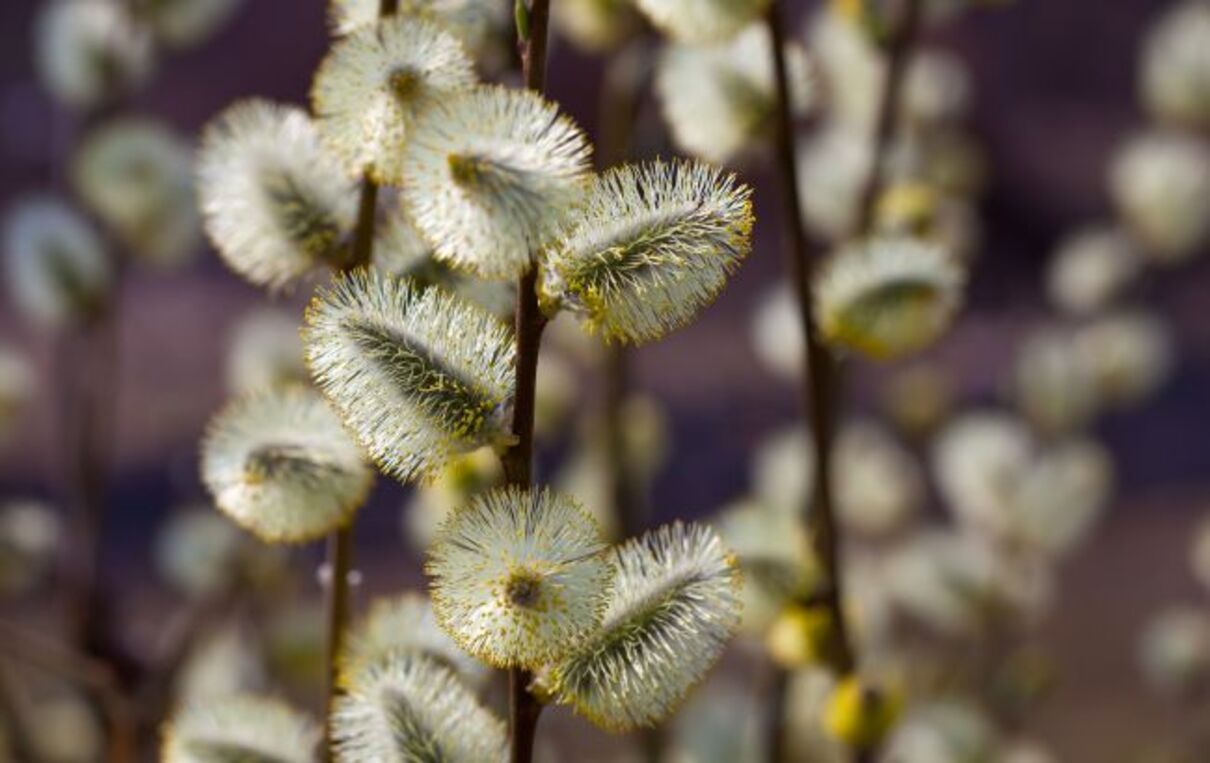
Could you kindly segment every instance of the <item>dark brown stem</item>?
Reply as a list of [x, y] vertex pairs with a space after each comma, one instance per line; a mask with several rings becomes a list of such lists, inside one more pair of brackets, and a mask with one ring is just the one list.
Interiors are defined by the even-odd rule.
[[338, 680], [338, 671], [350, 614], [349, 591], [348, 579], [352, 563], [352, 522], [328, 536], [327, 555], [327, 566], [328, 578], [326, 676], [325, 754], [330, 760], [333, 740], [332, 714], [333, 704], [342, 692]]
[[766, 16], [774, 54], [773, 59], [777, 92], [776, 157], [783, 203], [783, 247], [786, 271], [795, 294], [806, 345], [806, 370], [800, 390], [815, 442], [814, 489], [808, 509], [808, 522], [814, 551], [822, 571], [820, 603], [831, 615], [834, 637], [828, 663], [842, 676], [853, 671], [855, 663], [842, 606], [842, 577], [839, 562], [839, 535], [835, 516], [832, 485], [831, 464], [835, 436], [836, 372], [834, 357], [823, 342], [813, 316], [810, 284], [814, 265], [800, 214], [800, 192], [796, 170], [796, 148], [788, 99], [788, 81], [784, 49], [785, 37], [776, 2]]
[[[790, 106], [784, 32], [778, 3], [774, 2], [765, 17], [770, 36], [777, 95], [775, 134], [776, 162], [782, 201], [784, 267], [794, 293], [805, 340], [805, 367], [800, 388], [802, 404], [814, 436], [814, 487], [809, 506], [805, 507], [813, 552], [820, 566], [822, 581], [819, 603], [830, 615], [833, 637], [827, 657], [830, 665], [839, 676], [853, 672], [855, 663], [842, 604], [843, 581], [839, 563], [839, 539], [833, 501], [831, 462], [835, 434], [836, 372], [834, 357], [822, 341], [814, 318], [810, 285], [814, 264], [802, 220], [794, 127]], [[783, 758], [784, 713], [787, 679], [780, 668], [776, 668], [769, 690], [766, 742], [768, 760], [777, 763]]]
[[900, 17], [894, 21], [891, 36], [888, 42], [885, 85], [882, 92], [872, 139], [871, 169], [861, 195], [856, 230], [860, 236], [868, 235], [873, 225], [876, 206], [885, 182], [886, 170], [894, 139], [898, 133], [902, 112], [900, 105], [910, 63], [919, 34], [922, 17], [922, 0], [903, 0]]
[[765, 687], [766, 700], [764, 722], [764, 760], [774, 763], [786, 760], [784, 719], [786, 710], [789, 676], [788, 672], [777, 665], [771, 663], [768, 683]]
[[[533, 438], [537, 368], [541, 337], [547, 321], [538, 304], [536, 263], [532, 262], [519, 279], [515, 317], [516, 351], [516, 384], [512, 428], [515, 440], [502, 457], [507, 483], [529, 488], [533, 475]], [[544, 95], [549, 11], [549, 0], [532, 0], [527, 8], [517, 8], [519, 54], [522, 66], [522, 78], [527, 88]], [[543, 706], [529, 691], [530, 673], [514, 668], [509, 674], [510, 763], [531, 763], [536, 727]]]
[[541, 337], [547, 321], [538, 304], [536, 288], [537, 269], [532, 265], [519, 279], [515, 319], [516, 362], [515, 369], [516, 387], [513, 412], [512, 431], [515, 441], [502, 456], [506, 478], [509, 484], [528, 487], [532, 481], [533, 437], [536, 390], [536, 375]]
[[532, 760], [536, 734], [536, 727], [543, 706], [533, 698], [528, 688], [533, 676], [528, 671], [514, 668], [509, 671], [509, 688], [510, 700], [509, 704], [510, 722], [510, 763], [527, 763]]
[[378, 186], [368, 175], [362, 178], [359, 196], [358, 214], [353, 241], [346, 260], [341, 265], [340, 270], [347, 272], [369, 264], [372, 260], [376, 211], [377, 207]]
[[[325, 734], [323, 754], [325, 760], [332, 760], [333, 724], [332, 712], [334, 703], [343, 692], [339, 682], [339, 668], [351, 612], [349, 579], [353, 564], [353, 538], [355, 523], [355, 517], [328, 536], [326, 553], [327, 579], [327, 615]], [[361, 181], [357, 218], [348, 259], [340, 265], [340, 270], [347, 273], [372, 262], [378, 194], [378, 184], [366, 172]], [[393, 15], [398, 9], [398, 0], [379, 0], [379, 17]]]

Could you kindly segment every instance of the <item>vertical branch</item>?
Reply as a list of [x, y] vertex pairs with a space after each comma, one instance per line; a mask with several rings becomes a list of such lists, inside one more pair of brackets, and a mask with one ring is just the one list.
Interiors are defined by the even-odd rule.
[[[353, 564], [355, 516], [327, 537], [326, 566], [328, 574], [327, 615], [325, 736], [323, 754], [325, 760], [331, 760], [333, 738], [332, 705], [342, 692], [338, 680], [338, 671], [351, 611], [349, 579]], [[357, 219], [348, 256], [339, 268], [343, 272], [349, 272], [372, 262], [378, 194], [378, 186], [367, 172], [363, 177], [360, 188]], [[379, 0], [379, 18], [395, 14], [398, 7], [398, 0]]]
[[[503, 463], [508, 484], [528, 487], [532, 480], [533, 437], [537, 366], [541, 337], [546, 321], [538, 304], [537, 285], [537, 265], [531, 254], [531, 263], [519, 280], [515, 315], [516, 351], [516, 386], [512, 427], [515, 442], [504, 454]], [[549, 0], [530, 0], [528, 7], [524, 0], [516, 0], [515, 13], [523, 80], [527, 88], [542, 94], [545, 89]], [[533, 676], [527, 671], [515, 667], [509, 673], [510, 763], [529, 763], [532, 759], [535, 733], [542, 706], [527, 689]]]
[[824, 577], [819, 603], [830, 614], [834, 635], [828, 662], [838, 674], [847, 674], [853, 670], [855, 663], [842, 606], [842, 578], [839, 563], [839, 536], [834, 508], [831, 467], [836, 425], [836, 371], [834, 358], [823, 342], [814, 318], [810, 286], [813, 264], [801, 216], [800, 192], [796, 170], [797, 160], [790, 105], [784, 34], [778, 8], [774, 3], [766, 18], [771, 40], [777, 95], [776, 154], [783, 206], [783, 248], [786, 270], [795, 295], [806, 344], [806, 370], [800, 390], [815, 442], [815, 481], [808, 517], [813, 549], [820, 563]]
[[[810, 286], [813, 264], [801, 211], [801, 197], [797, 172], [797, 157], [785, 51], [785, 36], [778, 2], [772, 2], [765, 19], [769, 35], [776, 92], [775, 157], [782, 203], [782, 246], [785, 271], [793, 290], [805, 341], [805, 368], [800, 385], [801, 403], [814, 435], [814, 487], [806, 511], [812, 547], [821, 567], [822, 590], [817, 603], [827, 611], [834, 630], [828, 656], [830, 666], [841, 676], [852, 671], [855, 663], [843, 608], [843, 582], [839, 565], [839, 540], [833, 503], [831, 460], [835, 429], [834, 406], [836, 371], [833, 357], [821, 339], [813, 312]], [[776, 668], [770, 678], [765, 735], [767, 760], [777, 763], [784, 759], [784, 712], [788, 678], [783, 670]]]
[[899, 130], [902, 94], [922, 21], [922, 0], [904, 0], [901, 17], [894, 23], [887, 49], [886, 78], [878, 109], [872, 142], [872, 162], [870, 172], [862, 192], [857, 220], [857, 231], [860, 236], [869, 235], [873, 225], [875, 208], [883, 187], [892, 144]]
[[[840, 676], [854, 672], [857, 662], [843, 608], [843, 578], [840, 563], [841, 538], [834, 507], [831, 467], [840, 384], [833, 355], [822, 341], [813, 314], [810, 287], [813, 265], [801, 216], [800, 193], [784, 46], [786, 40], [776, 2], [766, 18], [771, 40], [777, 95], [776, 151], [783, 198], [785, 267], [792, 283], [806, 340], [806, 371], [802, 393], [815, 438], [815, 483], [808, 522], [813, 551], [820, 563], [824, 587], [810, 603], [825, 608], [834, 627], [827, 661]], [[871, 169], [860, 198], [857, 222], [857, 235], [868, 236], [873, 224], [875, 205], [880, 194], [893, 141], [898, 130], [901, 98], [912, 51], [919, 33], [922, 13], [922, 0], [903, 0], [900, 17], [895, 20], [887, 51], [887, 70], [874, 130]], [[787, 680], [779, 669], [771, 679], [767, 743], [768, 761], [783, 760], [783, 712]], [[858, 760], [872, 759], [874, 750], [858, 751]]]

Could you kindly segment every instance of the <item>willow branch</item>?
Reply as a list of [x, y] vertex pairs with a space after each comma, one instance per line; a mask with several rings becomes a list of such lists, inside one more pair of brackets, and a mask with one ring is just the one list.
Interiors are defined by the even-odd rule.
[[896, 21], [888, 44], [885, 82], [879, 104], [872, 140], [871, 169], [861, 194], [857, 220], [857, 233], [863, 237], [871, 233], [877, 203], [886, 180], [887, 167], [894, 141], [899, 133], [902, 116], [902, 95], [919, 35], [922, 18], [922, 0], [904, 0], [901, 17]]
[[789, 94], [784, 32], [778, 7], [775, 3], [765, 17], [771, 40], [777, 97], [775, 134], [777, 166], [782, 200], [784, 266], [794, 292], [806, 346], [806, 367], [800, 391], [816, 445], [814, 449], [814, 488], [808, 509], [808, 522], [814, 552], [820, 564], [823, 576], [820, 604], [830, 614], [834, 637], [828, 660], [831, 666], [841, 676], [852, 672], [855, 662], [842, 605], [842, 575], [839, 563], [840, 538], [835, 513], [832, 484], [832, 456], [835, 437], [836, 379], [835, 359], [823, 342], [814, 318], [810, 285], [815, 265], [801, 217], [801, 193], [796, 170], [797, 159]]
[[[515, 315], [516, 353], [516, 387], [512, 427], [515, 443], [504, 453], [503, 462], [508, 484], [527, 487], [532, 483], [533, 438], [537, 367], [541, 338], [546, 322], [538, 303], [536, 262], [532, 261], [519, 280]], [[526, 87], [541, 94], [545, 92], [549, 0], [532, 0], [527, 8], [522, 0], [517, 0], [516, 13], [519, 51], [522, 67], [522, 77]], [[535, 733], [542, 706], [528, 690], [531, 676], [526, 670], [514, 669], [509, 672], [510, 763], [529, 763], [532, 759]]]
[[[839, 535], [833, 500], [831, 463], [835, 434], [835, 417], [837, 377], [834, 358], [822, 341], [814, 316], [810, 284], [815, 263], [802, 219], [797, 154], [785, 52], [785, 36], [778, 2], [772, 3], [765, 19], [770, 38], [776, 93], [775, 155], [782, 202], [782, 243], [784, 268], [792, 288], [805, 342], [805, 367], [800, 386], [801, 403], [814, 436], [814, 489], [804, 509], [814, 554], [820, 566], [822, 581], [818, 604], [828, 613], [833, 635], [827, 655], [828, 663], [839, 676], [851, 673], [856, 665], [843, 608], [843, 581], [839, 561]], [[788, 680], [783, 670], [775, 667], [768, 688], [768, 717], [765, 731], [767, 760], [777, 763], [784, 759], [784, 710]]]

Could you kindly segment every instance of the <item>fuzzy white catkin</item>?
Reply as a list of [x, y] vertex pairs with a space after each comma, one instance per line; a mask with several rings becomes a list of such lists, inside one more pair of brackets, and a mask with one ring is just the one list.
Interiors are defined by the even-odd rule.
[[1143, 45], [1140, 61], [1140, 86], [1142, 101], [1152, 115], [1161, 121], [1198, 128], [1210, 126], [1210, 7], [1199, 0], [1192, 0], [1171, 5], [1148, 32]]
[[594, 519], [573, 499], [548, 490], [532, 491], [512, 487], [497, 489], [472, 498], [468, 504], [453, 513], [443, 524], [429, 551], [426, 571], [432, 579], [433, 606], [439, 623], [464, 650], [498, 668], [524, 667], [531, 670], [561, 657], [584, 641], [599, 625], [613, 571], [601, 553], [606, 548]]
[[228, 344], [225, 373], [228, 392], [239, 394], [293, 384], [302, 384], [308, 382], [308, 373], [305, 365], [302, 342], [299, 333], [299, 318], [284, 310], [276, 308], [257, 308], [240, 317], [232, 331]]
[[797, 172], [803, 192], [801, 202], [804, 219], [810, 227], [831, 239], [838, 239], [849, 233], [856, 224], [861, 192], [873, 162], [869, 142], [858, 132], [838, 123], [828, 123], [819, 128], [804, 144], [799, 154]]
[[1144, 251], [1160, 264], [1178, 264], [1196, 254], [1210, 235], [1210, 149], [1202, 139], [1193, 135], [1174, 131], [1154, 130], [1133, 137], [1123, 144], [1113, 158], [1109, 173], [1109, 190], [1125, 222], [1142, 242]]
[[476, 83], [473, 65], [458, 40], [435, 23], [408, 15], [396, 15], [336, 41], [316, 72], [311, 93], [312, 108], [320, 134], [331, 150], [342, 158], [348, 172], [355, 176], [367, 171], [380, 183], [398, 185], [403, 179], [402, 160], [417, 115], [454, 91], [467, 89]]
[[419, 230], [432, 244], [437, 258], [487, 278], [506, 279], [519, 275], [557, 234], [565, 213], [580, 199], [588, 176], [591, 145], [582, 131], [554, 105], [533, 92], [487, 85], [452, 95], [418, 117], [403, 160], [402, 203]]
[[1013, 395], [1018, 407], [1035, 426], [1048, 433], [1064, 433], [1082, 430], [1089, 424], [1099, 408], [1089, 356], [1078, 351], [1073, 330], [1066, 326], [1050, 325], [1035, 329], [1025, 337], [1017, 351], [1013, 377]]
[[438, 287], [424, 287], [408, 279], [393, 278], [370, 268], [337, 278], [331, 288], [320, 290], [307, 310], [304, 343], [311, 375], [355, 437], [384, 472], [402, 481], [432, 481], [452, 458], [485, 445], [509, 441], [508, 423], [514, 391], [513, 363], [515, 348], [510, 329], [492, 314]]
[[[511, 6], [491, 0], [401, 0], [396, 14], [421, 18], [438, 24], [455, 36], [486, 72], [497, 71], [507, 64], [514, 35]], [[331, 0], [329, 17], [332, 30], [336, 36], [344, 36], [379, 22], [380, 0]]]
[[801, 377], [804, 367], [804, 347], [801, 321], [794, 295], [788, 287], [782, 286], [768, 291], [762, 296], [753, 313], [750, 330], [750, 342], [757, 357], [770, 372], [783, 379], [791, 381]]
[[97, 214], [110, 225], [133, 251], [152, 264], [167, 267], [178, 266], [197, 251], [200, 229], [194, 185], [194, 164], [192, 146], [164, 124], [147, 118], [127, 117], [106, 124], [86, 137], [72, 164], [72, 180], [81, 196]]
[[715, 167], [700, 162], [656, 162], [625, 166], [608, 171], [591, 185], [579, 207], [569, 215], [564, 233], [548, 252], [543, 293], [582, 317], [585, 328], [607, 340], [643, 344], [689, 322], [704, 305], [711, 303], [748, 252], [753, 221], [750, 189]]
[[237, 695], [195, 701], [177, 710], [165, 726], [161, 758], [164, 763], [209, 763], [216, 759], [269, 759], [283, 763], [312, 763], [321, 734], [319, 726], [303, 714], [277, 700], [250, 695]]
[[1087, 536], [1107, 502], [1112, 487], [1113, 469], [1106, 451], [1092, 440], [1063, 440], [1038, 449], [1023, 424], [1003, 414], [982, 412], [966, 414], [944, 429], [934, 445], [933, 460], [941, 492], [959, 521], [999, 542], [1047, 557], [1058, 557], [1070, 551]]
[[1107, 306], [1133, 283], [1141, 273], [1145, 263], [1141, 255], [1125, 233], [1113, 226], [1097, 225], [1077, 231], [1063, 240], [1051, 259], [1047, 272], [1047, 290], [1052, 303], [1072, 315], [1089, 315]]
[[57, 197], [39, 196], [25, 199], [6, 212], [4, 223], [4, 279], [15, 304], [33, 320], [54, 327], [89, 316], [104, 303], [112, 284], [112, 267], [106, 254], [99, 234], [81, 214]]
[[112, 0], [53, 0], [42, 5], [36, 20], [34, 46], [35, 64], [44, 85], [55, 97], [73, 108], [81, 109], [91, 107], [110, 99], [142, 83], [150, 74], [153, 62], [152, 39], [131, 15], [129, 4]]
[[320, 265], [338, 261], [352, 229], [357, 205], [356, 184], [346, 176], [341, 165], [321, 144], [315, 125], [303, 110], [253, 98], [232, 105], [206, 126], [198, 161], [199, 196], [207, 234], [229, 267], [254, 284], [277, 290], [293, 284]]
[[504, 724], [479, 704], [473, 693], [458, 680], [451, 671], [431, 659], [414, 654], [399, 653], [363, 672], [336, 701], [333, 710], [334, 760], [340, 763], [362, 763], [366, 761], [447, 761], [451, 763], [503, 763], [507, 758], [507, 732]]
[[671, 38], [679, 42], [694, 44], [720, 42], [731, 38], [758, 18], [768, 5], [770, 0], [636, 0], [636, 5], [656, 27]]
[[684, 525], [678, 522], [658, 529], [615, 548], [610, 557], [616, 573], [600, 629], [587, 640], [574, 646], [572, 653], [552, 665], [545, 677], [556, 697], [600, 727], [617, 732], [655, 725], [669, 716], [716, 661], [740, 624], [740, 575], [735, 558], [723, 546], [715, 531], [701, 525]]
[[416, 592], [408, 592], [398, 596], [376, 600], [365, 617], [355, 624], [348, 634], [345, 651], [339, 660], [343, 684], [355, 685], [364, 671], [380, 669], [401, 654], [421, 656], [447, 666], [469, 685], [474, 686], [482, 682], [487, 672], [482, 665], [463, 651], [438, 625], [429, 598]]
[[1105, 406], [1118, 409], [1134, 406], [1158, 391], [1170, 376], [1176, 361], [1176, 353], [1170, 327], [1158, 314], [1137, 308], [1109, 313], [1081, 327], [1075, 337], [1075, 346], [1089, 368], [1095, 394]]
[[237, 566], [235, 557], [240, 547], [241, 537], [238, 528], [209, 506], [191, 506], [175, 511], [157, 534], [153, 551], [157, 568], [162, 576], [176, 589], [188, 595], [214, 594], [231, 581]]
[[[752, 25], [728, 41], [709, 46], [672, 44], [664, 49], [657, 62], [655, 85], [665, 119], [678, 146], [686, 152], [714, 163], [726, 163], [745, 151], [767, 142], [775, 112], [775, 85], [769, 34], [762, 25]], [[814, 75], [802, 47], [791, 42], [786, 47], [790, 95], [794, 115], [800, 117], [809, 112], [818, 97]]]
[[240, 525], [269, 543], [295, 543], [313, 540], [343, 525], [363, 502], [373, 482], [373, 471], [363, 462], [360, 449], [349, 439], [339, 419], [313, 390], [296, 388], [261, 390], [235, 400], [212, 419], [202, 445], [202, 477], [220, 509]]
[[925, 703], [912, 710], [889, 740], [887, 753], [890, 759], [904, 763], [960, 763], [971, 760], [1000, 760], [1000, 740], [993, 724], [975, 704], [955, 699], [943, 699]]
[[[918, 467], [904, 447], [885, 429], [871, 420], [858, 420], [844, 424], [837, 437], [832, 467], [836, 505], [839, 518], [851, 531], [866, 535], [883, 535], [902, 527], [922, 501], [923, 478]], [[752, 481], [755, 495], [767, 505], [788, 515], [794, 516], [806, 505], [814, 483], [814, 444], [808, 434], [798, 427], [769, 436], [758, 448], [753, 458]]]
[[961, 303], [966, 277], [965, 270], [947, 250], [932, 242], [913, 237], [879, 237], [845, 246], [829, 257], [813, 283], [815, 316], [824, 337], [834, 343], [877, 359], [893, 359], [920, 351], [938, 339], [949, 327]]
[[977, 633], [991, 613], [1027, 623], [1033, 622], [1044, 613], [1052, 598], [1053, 584], [1049, 565], [1026, 559], [1014, 560], [1001, 555], [982, 539], [956, 531], [933, 528], [922, 529], [899, 545], [888, 559], [887, 579], [896, 609], [938, 633], [962, 636]]

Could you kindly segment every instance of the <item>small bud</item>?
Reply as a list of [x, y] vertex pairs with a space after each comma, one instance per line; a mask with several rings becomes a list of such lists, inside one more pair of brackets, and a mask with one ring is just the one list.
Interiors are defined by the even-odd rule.
[[877, 748], [897, 722], [901, 713], [903, 699], [898, 690], [885, 686], [880, 686], [856, 676], [849, 676], [839, 683], [830, 697], [824, 715], [825, 728], [835, 737], [856, 750], [869, 750]]

